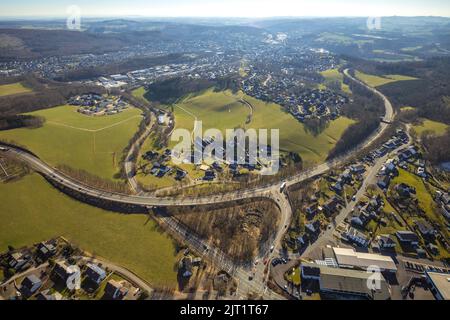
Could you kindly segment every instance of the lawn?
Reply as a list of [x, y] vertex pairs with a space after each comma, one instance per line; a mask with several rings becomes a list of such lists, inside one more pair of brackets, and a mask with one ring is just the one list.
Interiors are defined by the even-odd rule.
[[[267, 103], [241, 93], [233, 94], [229, 91], [217, 92], [208, 90], [198, 95], [188, 96], [174, 107], [176, 128], [185, 128], [192, 132], [195, 119], [203, 121], [203, 130], [210, 128], [216, 128], [223, 131], [240, 127], [259, 129], [280, 129], [280, 146], [281, 150], [298, 152], [307, 163], [315, 163], [325, 160], [329, 152], [333, 148], [344, 132], [354, 121], [350, 119], [343, 117], [331, 122], [328, 127], [319, 136], [314, 136], [306, 130], [303, 124], [299, 122], [275, 103]], [[250, 113], [250, 109], [239, 101], [242, 97], [253, 106], [253, 114], [251, 124], [245, 124]]]
[[14, 183], [6, 184], [0, 184], [0, 218], [2, 222], [0, 226], [0, 252], [6, 251], [9, 244], [17, 248], [58, 236], [63, 236], [83, 249], [129, 269], [156, 286], [176, 286], [176, 274], [174, 270], [175, 258], [175, 247], [171, 239], [155, 230], [155, 223], [144, 215], [123, 215], [106, 211], [83, 204], [68, 197], [54, 189], [40, 175], [32, 174]]
[[403, 169], [399, 169], [400, 175], [393, 180], [392, 186], [398, 185], [396, 184], [404, 183], [415, 188], [417, 193], [416, 195], [419, 202], [420, 207], [424, 210], [428, 218], [436, 222], [441, 223], [441, 216], [438, 217], [434, 212], [433, 205], [434, 202], [432, 196], [427, 190], [421, 178]]
[[301, 273], [300, 268], [295, 268], [292, 272], [292, 269], [286, 276], [287, 280], [296, 286], [300, 286], [301, 284]]
[[239, 126], [244, 126], [247, 118], [250, 113], [250, 109], [239, 101], [239, 95], [233, 95], [230, 91], [214, 92], [211, 88], [197, 95], [189, 95], [181, 101], [174, 105], [174, 109], [176, 120], [176, 128], [183, 128], [192, 131], [194, 127], [194, 120], [196, 119], [203, 122], [203, 129], [214, 128], [221, 130], [225, 134], [225, 129], [233, 129]]
[[341, 83], [341, 87], [342, 91], [346, 93], [351, 94], [351, 91], [349, 86], [342, 81], [344, 81], [344, 77], [343, 74], [338, 71], [338, 69], [328, 69], [328, 70], [321, 72], [321, 75], [325, 77], [326, 80], [324, 81], [338, 81]]
[[0, 85], [0, 96], [15, 95], [13, 94], [27, 93], [32, 92], [32, 89], [25, 87], [22, 83], [18, 82], [18, 83], [9, 84], [5, 85]]
[[426, 131], [432, 131], [437, 135], [443, 135], [446, 131], [448, 129], [448, 125], [447, 125], [443, 123], [424, 119], [422, 123], [422, 124], [413, 127], [415, 131], [419, 136]]
[[31, 113], [29, 114], [44, 117], [46, 121], [42, 128], [34, 129], [23, 128], [0, 132], [0, 139], [13, 141], [25, 146], [52, 165], [66, 164], [76, 169], [82, 169], [103, 178], [113, 180], [115, 175], [119, 170], [119, 164], [123, 151], [130, 139], [135, 133], [142, 118], [140, 110], [133, 108], [127, 109], [122, 113], [115, 115], [99, 117], [90, 117], [76, 112], [76, 107], [70, 106], [63, 106]]
[[359, 79], [367, 84], [372, 87], [378, 87], [386, 84], [395, 82], [400, 81], [406, 81], [417, 80], [417, 78], [410, 77], [401, 75], [386, 75], [382, 77], [363, 73], [357, 70], [355, 74], [358, 79]]
[[132, 91], [132, 95], [137, 98], [142, 100], [146, 102], [148, 102], [148, 101], [145, 97], [145, 95], [146, 91], [144, 87], [139, 87], [139, 88]]

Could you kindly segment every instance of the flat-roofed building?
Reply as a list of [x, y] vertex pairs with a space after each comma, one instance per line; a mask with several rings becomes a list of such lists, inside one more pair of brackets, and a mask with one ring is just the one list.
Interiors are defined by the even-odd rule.
[[333, 248], [334, 255], [337, 262], [340, 268], [345, 268], [366, 270], [370, 267], [377, 267], [383, 272], [391, 272], [395, 273], [397, 270], [396, 264], [391, 257], [377, 254], [365, 253], [357, 252], [353, 249], [341, 248]]
[[426, 274], [428, 282], [432, 288], [432, 292], [437, 300], [450, 300], [450, 275], [449, 273], [445, 273], [431, 272], [427, 271]]
[[[385, 300], [390, 299], [391, 295], [390, 288], [382, 274], [380, 274], [377, 282], [373, 283], [373, 273], [364, 271], [336, 268], [331, 268], [326, 266], [309, 263], [302, 263], [302, 278], [314, 280], [318, 278], [321, 294], [339, 298], [354, 299]], [[307, 273], [305, 278], [303, 272]], [[314, 273], [314, 277], [309, 276]]]

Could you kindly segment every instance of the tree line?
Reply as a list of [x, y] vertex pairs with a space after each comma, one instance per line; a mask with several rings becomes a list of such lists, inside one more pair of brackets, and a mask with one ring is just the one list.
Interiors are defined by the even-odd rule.
[[348, 84], [353, 93], [353, 99], [347, 105], [342, 108], [342, 115], [352, 119], [357, 120], [357, 122], [351, 125], [344, 133], [341, 138], [333, 149], [329, 154], [328, 159], [331, 159], [347, 152], [362, 142], [376, 130], [380, 122], [380, 118], [384, 113], [384, 104], [382, 99], [364, 86], [351, 80], [344, 76], [344, 82]]

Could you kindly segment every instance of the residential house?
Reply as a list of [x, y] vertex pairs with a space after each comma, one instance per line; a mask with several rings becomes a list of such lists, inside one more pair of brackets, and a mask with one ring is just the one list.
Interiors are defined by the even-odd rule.
[[326, 203], [325, 203], [323, 207], [324, 211], [327, 215], [331, 215], [338, 211], [340, 202], [338, 198], [336, 197], [334, 197], [331, 199]]
[[109, 280], [106, 285], [105, 288], [105, 296], [110, 299], [117, 300], [122, 300], [128, 293], [128, 289], [121, 283], [117, 281], [113, 280]]
[[365, 173], [366, 170], [364, 165], [362, 164], [357, 164], [359, 165], [355, 165], [351, 166], [350, 171], [351, 169], [351, 173], [356, 174], [361, 174]]
[[417, 247], [419, 244], [419, 238], [414, 232], [408, 231], [397, 231], [396, 234], [396, 236], [400, 243], [411, 247]]
[[58, 292], [50, 293], [50, 290], [45, 290], [37, 295], [37, 300], [46, 301], [58, 301], [63, 300], [63, 296]]
[[184, 278], [189, 278], [193, 275], [192, 271], [193, 265], [192, 261], [192, 257], [188, 256], [186, 257], [184, 257], [180, 262], [179, 266], [179, 270]]
[[308, 218], [308, 219], [312, 219], [318, 212], [318, 207], [317, 202], [316, 204], [310, 205], [310, 206], [306, 208], [306, 214]]
[[395, 187], [395, 188], [397, 192], [401, 197], [405, 198], [409, 198], [413, 195], [417, 193], [416, 192], [415, 188], [403, 183], [399, 184]]
[[105, 270], [99, 266], [95, 264], [88, 263], [86, 269], [85, 274], [89, 280], [98, 285], [105, 279], [107, 274]]
[[31, 275], [26, 277], [24, 277], [26, 278], [22, 281], [20, 290], [24, 295], [29, 296], [33, 295], [42, 285], [42, 281], [35, 275]]
[[55, 255], [57, 250], [54, 244], [50, 242], [42, 242], [38, 244], [37, 248], [37, 252], [38, 254], [41, 258], [46, 260]]
[[369, 243], [369, 240], [367, 236], [363, 233], [354, 228], [350, 227], [347, 231], [343, 233], [344, 238], [345, 238], [350, 242], [358, 246], [363, 247], [367, 247]]
[[391, 235], [383, 234], [385, 235], [381, 235], [377, 236], [376, 240], [378, 245], [380, 248], [381, 249], [392, 249], [396, 247], [396, 243], [392, 237]]
[[314, 238], [318, 236], [320, 234], [321, 230], [321, 225], [320, 221], [317, 220], [312, 223], [306, 224], [305, 227], [306, 231], [309, 235], [309, 236]]
[[73, 266], [69, 265], [67, 262], [63, 261], [59, 261], [57, 262], [56, 262], [54, 267], [53, 269], [53, 273], [63, 281], [66, 282], [69, 277], [75, 273]]
[[29, 260], [23, 253], [19, 252], [9, 253], [8, 261], [9, 267], [15, 269], [16, 271], [20, 270], [27, 264]]
[[378, 181], [377, 184], [380, 188], [384, 190], [388, 188], [390, 184], [391, 180], [391, 179], [388, 175], [384, 175], [386, 176], [382, 176]]
[[435, 238], [436, 230], [426, 221], [422, 220], [414, 222], [417, 229], [424, 238], [429, 239], [433, 239]]

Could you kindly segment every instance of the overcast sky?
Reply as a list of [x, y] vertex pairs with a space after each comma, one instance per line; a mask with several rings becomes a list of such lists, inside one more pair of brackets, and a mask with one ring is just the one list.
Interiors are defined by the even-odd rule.
[[450, 0], [120, 0], [0, 0], [0, 16], [34, 16], [61, 17], [66, 16], [67, 8], [71, 5], [79, 5], [84, 16], [129, 16], [166, 17], [179, 17], [183, 16], [196, 17], [260, 17], [283, 16], [390, 16], [394, 15], [405, 16], [445, 16], [450, 17]]

